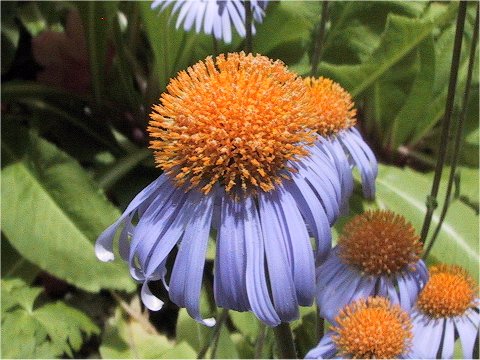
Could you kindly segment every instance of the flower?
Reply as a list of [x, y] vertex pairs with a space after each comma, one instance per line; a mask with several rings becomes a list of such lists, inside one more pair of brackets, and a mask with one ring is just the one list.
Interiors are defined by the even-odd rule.
[[331, 158], [334, 162], [341, 179], [343, 198], [348, 199], [353, 190], [353, 177], [351, 171], [353, 165], [357, 166], [361, 175], [364, 197], [371, 199], [375, 197], [375, 180], [378, 170], [377, 161], [372, 151], [364, 141], [358, 130], [354, 128], [356, 121], [356, 112], [350, 94], [338, 84], [327, 78], [321, 77], [317, 79], [308, 76], [305, 81], [310, 90], [312, 105], [316, 107], [317, 115], [317, 131], [321, 135], [316, 145]]
[[[192, 317], [203, 324], [212, 325], [214, 320], [200, 317], [199, 300], [208, 239], [211, 232], [216, 234], [214, 292], [216, 304], [221, 307], [241, 311], [251, 310], [265, 323], [272, 326], [298, 318], [298, 305], [311, 305], [315, 291], [315, 261], [322, 262], [331, 248], [330, 226], [338, 215], [340, 184], [333, 163], [313, 145], [317, 135], [312, 129], [314, 120], [304, 81], [286, 69], [283, 63], [258, 55], [234, 53], [200, 61], [171, 80], [158, 105], [154, 105], [149, 128], [156, 164], [165, 172], [134, 198], [121, 217], [100, 236], [96, 244], [96, 254], [100, 260], [113, 260], [112, 243], [117, 228], [124, 227], [119, 239], [120, 255], [129, 262], [132, 277], [143, 283], [142, 298], [148, 309], [157, 310], [163, 303], [151, 294], [147, 282], [162, 279], [173, 302], [186, 309]], [[166, 263], [177, 243], [179, 247], [168, 286], [166, 282]], [[316, 248], [312, 249], [310, 235], [316, 239]]]
[[408, 313], [396, 305], [391, 304], [390, 300], [380, 297], [370, 297], [355, 301], [341, 310], [335, 321], [336, 325], [322, 338], [318, 345], [307, 353], [306, 358], [314, 359], [343, 358], [366, 358], [370, 359], [401, 358], [408, 357], [412, 340], [412, 325]]
[[332, 251], [325, 262], [317, 268], [317, 301], [319, 305], [321, 315], [331, 321], [342, 307], [354, 300], [359, 298], [376, 295], [387, 297], [395, 304], [399, 304], [407, 310], [411, 309], [420, 290], [429, 278], [424, 262], [418, 258], [421, 251], [421, 245], [412, 225], [406, 221], [404, 217], [387, 210], [365, 211], [367, 212], [356, 216], [346, 224], [336, 246]]
[[459, 266], [441, 264], [430, 268], [430, 279], [420, 293], [412, 314], [412, 318], [414, 338], [412, 351], [416, 357], [425, 358], [437, 358], [448, 359], [453, 358], [454, 344], [457, 333], [462, 346], [464, 360], [472, 358], [475, 341], [478, 337], [480, 321], [479, 309], [478, 286], [465, 270]]
[[[246, 33], [245, 26], [245, 10], [244, 1], [239, 0], [156, 0], [152, 4], [152, 9], [160, 7], [160, 11], [164, 11], [170, 4], [174, 3], [171, 14], [174, 15], [178, 13], [176, 24], [177, 30], [183, 24], [185, 31], [190, 31], [194, 25], [197, 33], [201, 32], [203, 24], [203, 32], [207, 34], [213, 34], [217, 40], [223, 39], [224, 42], [230, 43], [232, 39], [232, 23], [240, 37], [245, 37]], [[252, 0], [248, 2], [252, 9], [252, 18], [257, 22], [262, 22], [263, 18], [268, 1]], [[255, 34], [255, 28], [252, 21], [252, 33]]]

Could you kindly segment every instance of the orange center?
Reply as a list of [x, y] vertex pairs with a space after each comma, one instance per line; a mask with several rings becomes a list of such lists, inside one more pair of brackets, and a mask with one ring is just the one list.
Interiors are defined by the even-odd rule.
[[237, 188], [251, 192], [260, 190], [269, 191], [292, 171], [287, 162], [307, 155], [306, 145], [314, 142], [312, 106], [306, 94], [307, 89], [303, 81], [290, 71], [279, 61], [273, 61], [263, 56], [239, 53], [218, 56], [215, 60], [210, 57], [179, 73], [167, 86], [167, 92], [161, 95], [161, 105], [154, 105], [148, 130], [152, 139], [150, 148], [155, 149], [155, 160], [158, 166], [170, 175], [180, 187], [185, 184], [190, 188], [199, 188], [207, 194], [217, 182], [228, 191]]
[[403, 216], [384, 210], [368, 211], [355, 217], [344, 226], [343, 234], [338, 240], [339, 256], [345, 263], [356, 266], [365, 273], [375, 275], [396, 273], [409, 265], [413, 266], [418, 261], [421, 250], [421, 245], [413, 227]]
[[340, 85], [329, 79], [321, 77], [317, 79], [311, 77], [304, 79], [309, 89], [312, 104], [315, 108], [316, 118], [316, 126], [318, 133], [324, 136], [331, 135], [355, 125], [356, 121], [356, 110], [353, 108], [354, 104], [349, 93], [343, 89]]
[[378, 297], [370, 297], [366, 299], [361, 299], [346, 306], [339, 314], [336, 319], [338, 325], [332, 328], [335, 334], [331, 337], [337, 347], [338, 355], [354, 358], [396, 358], [406, 353], [409, 349], [411, 345], [412, 335], [411, 331], [412, 327], [409, 315], [397, 305], [392, 305], [387, 299]]
[[441, 264], [430, 268], [430, 278], [418, 297], [417, 303], [417, 307], [423, 312], [434, 318], [458, 316], [464, 314], [469, 308], [477, 306], [476, 302], [476, 298], [478, 287], [475, 282], [461, 266]]

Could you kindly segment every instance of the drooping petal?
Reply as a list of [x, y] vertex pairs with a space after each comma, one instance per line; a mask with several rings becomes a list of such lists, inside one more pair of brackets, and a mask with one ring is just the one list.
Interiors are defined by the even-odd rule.
[[320, 341], [319, 344], [308, 352], [305, 357], [307, 359], [327, 359], [334, 358], [337, 352], [336, 347], [332, 339], [333, 332], [329, 331]]
[[241, 217], [244, 223], [247, 266], [246, 281], [249, 300], [252, 310], [256, 316], [266, 324], [270, 326], [276, 326], [280, 324], [280, 319], [272, 303], [267, 286], [265, 270], [265, 256], [264, 241], [259, 218], [258, 211], [254, 202], [250, 197], [245, 200], [245, 216]]
[[274, 191], [273, 194], [260, 193], [258, 197], [260, 220], [263, 234], [268, 268], [269, 272], [270, 286], [275, 309], [281, 320], [285, 322], [291, 321], [299, 317], [298, 306], [298, 302], [291, 271], [292, 265], [289, 259], [286, 243], [280, 222], [280, 215], [275, 205], [279, 200], [273, 197], [276, 195]]
[[142, 286], [141, 293], [141, 298], [143, 303], [149, 310], [156, 311], [160, 310], [163, 306], [164, 302], [162, 301], [152, 294], [148, 286], [148, 281], [145, 281]]
[[111, 261], [114, 259], [113, 248], [113, 239], [118, 228], [122, 224], [126, 217], [133, 213], [143, 202], [148, 202], [150, 198], [156, 194], [166, 182], [168, 178], [164, 175], [163, 174], [141, 191], [130, 203], [127, 208], [120, 217], [99, 236], [95, 245], [95, 253], [98, 259], [102, 261]]
[[213, 209], [214, 195], [210, 194], [201, 197], [194, 210], [195, 215], [187, 226], [181, 242], [179, 251], [177, 255], [170, 279], [170, 298], [176, 305], [186, 308], [189, 315], [197, 321], [207, 326], [213, 326], [215, 322], [214, 318], [203, 319], [200, 313], [200, 297], [205, 259]]
[[224, 193], [222, 197], [221, 214], [220, 225], [217, 233], [215, 266], [214, 289], [215, 299], [218, 306], [239, 311], [245, 311], [250, 309], [248, 298], [246, 283], [246, 254], [245, 235], [242, 218], [245, 214], [245, 210], [243, 204]]
[[478, 337], [478, 330], [479, 332], [478, 326], [476, 326], [465, 316], [461, 316], [463, 317], [458, 317], [454, 318], [455, 325], [458, 332], [462, 347], [463, 355], [463, 359], [471, 359], [473, 355], [473, 350], [475, 341]]

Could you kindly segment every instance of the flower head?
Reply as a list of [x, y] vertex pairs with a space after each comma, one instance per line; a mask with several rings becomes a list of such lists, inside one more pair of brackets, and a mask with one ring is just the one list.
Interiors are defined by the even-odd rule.
[[[142, 299], [148, 308], [156, 311], [164, 304], [149, 291], [148, 282], [162, 279], [171, 299], [178, 306], [185, 307], [191, 316], [203, 324], [213, 325], [212, 319], [203, 319], [200, 314], [199, 301], [206, 251], [210, 233], [216, 232], [216, 250], [214, 272], [214, 293], [217, 306], [242, 311], [252, 310], [260, 320], [271, 326], [298, 318], [298, 305], [311, 306], [315, 293], [315, 263], [323, 262], [331, 247], [330, 226], [338, 216], [342, 202], [338, 174], [328, 156], [313, 145], [316, 137], [312, 128], [314, 118], [304, 82], [288, 71], [282, 63], [262, 56], [240, 53], [208, 58], [181, 72], [169, 84], [158, 105], [153, 108], [149, 130], [157, 165], [164, 170], [163, 174], [135, 197], [120, 218], [99, 237], [96, 244], [97, 257], [105, 261], [113, 260], [113, 239], [118, 227], [123, 227], [119, 240], [120, 254], [129, 264], [132, 277], [143, 283]], [[169, 284], [166, 283], [167, 261], [170, 257], [174, 262]], [[312, 248], [311, 237], [316, 239], [316, 247]]]
[[310, 101], [316, 108], [316, 130], [321, 135], [316, 145], [334, 161], [341, 180], [342, 198], [348, 199], [353, 190], [353, 177], [350, 169], [355, 165], [359, 169], [362, 181], [364, 196], [371, 199], [375, 197], [375, 180], [378, 171], [376, 158], [371, 150], [355, 127], [356, 121], [356, 112], [350, 94], [338, 84], [329, 79], [322, 77], [318, 79], [306, 77], [305, 82], [309, 90]]
[[419, 258], [421, 247], [419, 240], [412, 225], [399, 215], [387, 210], [366, 211], [368, 212], [356, 216], [346, 224], [336, 246], [324, 264], [317, 269], [317, 299], [322, 313], [328, 320], [333, 320], [340, 308], [354, 299], [371, 295], [378, 295], [388, 297], [392, 302], [410, 310], [420, 289], [425, 283], [428, 277], [424, 263]]
[[[183, 24], [185, 31], [190, 31], [194, 25], [197, 33], [202, 31], [207, 34], [213, 34], [216, 39], [230, 43], [232, 39], [232, 24], [241, 37], [245, 37], [246, 33], [245, 26], [245, 8], [243, 0], [155, 0], [152, 4], [152, 9], [159, 8], [161, 12], [173, 3], [172, 16], [178, 13], [176, 24], [177, 29]], [[252, 9], [253, 20], [260, 23], [263, 19], [268, 1], [253, 0], [247, 2]], [[255, 33], [255, 28], [252, 23], [252, 33]]]
[[452, 358], [456, 331], [458, 333], [462, 346], [464, 358], [471, 358], [474, 344], [478, 334], [480, 322], [479, 308], [478, 285], [461, 266], [441, 264], [430, 268], [430, 278], [419, 295], [412, 315], [414, 328], [414, 342], [413, 351], [415, 356], [426, 358], [436, 357], [440, 353], [441, 358]]
[[308, 353], [306, 358], [332, 358], [340, 356], [350, 358], [370, 359], [401, 358], [409, 354], [412, 341], [412, 325], [409, 315], [400, 306], [391, 304], [390, 300], [380, 297], [370, 297], [365, 299], [361, 299], [345, 306], [340, 312], [335, 321], [336, 325], [332, 327], [331, 331], [320, 341], [319, 345]]

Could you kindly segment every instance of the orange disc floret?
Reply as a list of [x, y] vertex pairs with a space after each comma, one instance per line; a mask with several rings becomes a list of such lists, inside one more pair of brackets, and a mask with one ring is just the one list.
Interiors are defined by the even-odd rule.
[[332, 339], [336, 346], [338, 355], [352, 358], [373, 359], [397, 358], [407, 353], [411, 347], [412, 339], [412, 325], [409, 315], [397, 305], [392, 305], [388, 299], [379, 297], [370, 297], [366, 299], [361, 299], [350, 304], [340, 311], [339, 314], [335, 320], [337, 325], [332, 328], [333, 332]]
[[430, 278], [417, 299], [417, 307], [424, 313], [434, 318], [459, 316], [464, 314], [470, 308], [478, 306], [478, 286], [462, 266], [441, 264], [430, 268]]
[[407, 266], [413, 266], [418, 262], [422, 247], [414, 228], [404, 217], [387, 210], [365, 211], [367, 212], [356, 216], [346, 224], [338, 241], [339, 257], [346, 263], [358, 267], [361, 271], [371, 275], [390, 274], [403, 270]]
[[321, 77], [317, 79], [311, 77], [303, 79], [308, 86], [312, 104], [315, 108], [316, 124], [316, 128], [319, 134], [325, 136], [331, 135], [351, 127], [355, 125], [356, 121], [356, 110], [350, 94], [337, 83], [327, 78]]
[[308, 154], [305, 146], [313, 143], [316, 135], [312, 129], [313, 121], [311, 106], [306, 95], [307, 89], [302, 79], [287, 70], [284, 64], [259, 55], [246, 55], [242, 52], [208, 58], [179, 73], [169, 84], [166, 92], [162, 94], [159, 105], [154, 105], [148, 129], [151, 137], [150, 148], [154, 150], [156, 164], [172, 177], [178, 186], [188, 185], [188, 189], [199, 188], [205, 193], [210, 192], [213, 186], [218, 183], [228, 192], [234, 189], [241, 189], [245, 192], [270, 191], [293, 171], [287, 162], [296, 160]]

